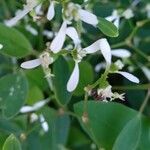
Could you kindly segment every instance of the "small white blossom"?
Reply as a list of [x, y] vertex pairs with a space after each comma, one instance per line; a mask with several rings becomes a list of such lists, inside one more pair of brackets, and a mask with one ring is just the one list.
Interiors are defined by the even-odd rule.
[[113, 10], [112, 15], [109, 16], [105, 18], [107, 20], [114, 23], [114, 25], [118, 28], [119, 28], [120, 22], [120, 18], [123, 17], [126, 19], [129, 19], [133, 17], [134, 16], [133, 11], [129, 8], [127, 9], [121, 14], [119, 14], [117, 10]]
[[118, 68], [120, 70], [124, 67], [124, 63], [123, 65], [122, 61], [118, 60], [115, 62], [115, 64]]
[[100, 63], [98, 63], [95, 67], [95, 71], [98, 72], [102, 69], [104, 69], [106, 67], [106, 63], [104, 62]]
[[145, 8], [147, 13], [147, 17], [150, 18], [150, 4], [149, 2], [146, 6], [146, 8]]
[[125, 95], [124, 97], [125, 93], [120, 94], [116, 92], [113, 93], [113, 98], [110, 100], [119, 99], [123, 101], [125, 100]]
[[110, 98], [110, 100], [113, 95], [111, 88], [112, 90], [112, 86], [108, 85], [110, 86], [105, 87], [107, 88], [102, 88], [98, 89], [97, 93], [98, 91], [98, 95], [100, 95], [101, 96], [103, 100], [107, 100], [107, 98]]
[[123, 12], [122, 16], [126, 18], [124, 19], [129, 19], [133, 17], [134, 17], [134, 15], [132, 9], [129, 8], [127, 9]]
[[47, 37], [48, 39], [52, 39], [54, 37], [54, 33], [52, 31], [44, 30], [43, 33], [43, 35]]
[[113, 14], [105, 18], [107, 20], [114, 23], [114, 25], [118, 28], [119, 28], [120, 20], [120, 16], [117, 11], [118, 10], [115, 10], [111, 13]]
[[79, 68], [78, 64], [82, 59], [82, 58], [86, 56], [86, 54], [90, 54], [95, 52], [99, 50], [101, 50], [101, 52], [105, 59], [107, 63], [107, 65], [110, 65], [111, 63], [111, 51], [110, 46], [107, 41], [106, 39], [101, 39], [95, 42], [91, 45], [87, 47], [82, 49], [83, 48], [79, 47], [77, 49], [77, 58], [75, 60], [75, 66], [71, 75], [67, 84], [67, 89], [70, 93], [71, 92], [77, 87], [79, 80]]
[[3, 47], [2, 43], [1, 45], [0, 43], [0, 49], [4, 48]]
[[42, 114], [39, 116], [42, 128], [43, 128], [44, 132], [48, 132], [49, 131], [49, 127], [48, 124], [45, 119], [43, 115]]
[[34, 113], [33, 112], [30, 116], [30, 122], [32, 123], [38, 120], [38, 115]]
[[35, 36], [38, 35], [38, 31], [30, 25], [28, 25], [24, 27], [26, 28], [25, 29], [31, 33], [31, 34]]
[[150, 69], [144, 66], [141, 67], [141, 68], [143, 72], [149, 81], [150, 81]]

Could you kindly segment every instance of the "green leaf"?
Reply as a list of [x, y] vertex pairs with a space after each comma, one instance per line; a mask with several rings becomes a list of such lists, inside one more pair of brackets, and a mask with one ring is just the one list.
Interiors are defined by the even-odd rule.
[[0, 108], [2, 111], [2, 115], [5, 117], [9, 118], [17, 114], [22, 106], [23, 106], [27, 97], [28, 91], [28, 83], [24, 75], [23, 75], [19, 73], [15, 74], [10, 74], [5, 76], [1, 78], [0, 79], [0, 101]]
[[67, 142], [68, 135], [70, 127], [70, 120], [69, 116], [64, 114], [60, 114], [55, 110], [48, 107], [42, 108], [39, 113], [43, 115], [45, 119], [45, 120], [48, 124], [49, 129], [48, 132], [44, 132], [41, 126], [40, 124], [39, 126], [39, 122], [34, 126], [36, 127], [34, 131], [30, 133], [26, 141], [26, 145], [24, 149], [27, 147], [28, 150], [58, 150], [62, 149], [60, 147], [65, 145]]
[[18, 58], [23, 57], [27, 55], [30, 54], [31, 50], [32, 50], [32, 46], [31, 45], [24, 35], [17, 30], [13, 28], [8, 27], [2, 24], [0, 24], [0, 42], [3, 46], [3, 47], [0, 51], [0, 53], [10, 55], [8, 56], [20, 57]]
[[67, 81], [68, 83], [70, 73], [69, 72], [69, 67], [67, 63], [63, 57], [59, 57], [55, 62], [53, 68], [53, 74], [55, 75], [53, 79], [54, 91], [56, 96], [56, 100], [57, 99], [59, 103], [63, 104], [63, 105], [68, 103], [70, 101], [71, 97], [71, 92], [70, 94], [67, 90]]
[[120, 150], [121, 147], [121, 150], [136, 150], [139, 144], [141, 133], [141, 118], [138, 116], [136, 117], [127, 123], [127, 124], [120, 133], [116, 140], [116, 141], [113, 147], [113, 150]]
[[[122, 130], [125, 124], [135, 116], [136, 116], [136, 111], [133, 110], [120, 104], [114, 103], [107, 103], [91, 101], [88, 101], [87, 105], [88, 111], [88, 115], [89, 119], [88, 123], [83, 123], [82, 120], [79, 120], [83, 128], [95, 143], [97, 144], [98, 148], [104, 148], [107, 150], [113, 149], [112, 148], [114, 143], [121, 130]], [[80, 102], [74, 105], [74, 107], [75, 113], [81, 117], [82, 117], [84, 111], [83, 109], [84, 103], [82, 102]]]
[[41, 90], [38, 86], [32, 85], [34, 86], [30, 86], [28, 95], [27, 100], [27, 104], [32, 105], [39, 101], [39, 100], [43, 100], [44, 98], [43, 92]]
[[103, 18], [100, 17], [99, 20], [98, 27], [101, 31], [101, 32], [110, 37], [117, 37], [119, 34], [117, 27], [112, 23]]
[[6, 140], [3, 147], [3, 150], [21, 150], [21, 146], [19, 141], [12, 133]]
[[48, 86], [47, 82], [45, 78], [45, 75], [41, 67], [37, 67], [37, 68], [29, 70], [24, 70], [25, 73], [30, 83], [37, 86], [41, 89], [45, 91], [47, 89], [49, 89]]

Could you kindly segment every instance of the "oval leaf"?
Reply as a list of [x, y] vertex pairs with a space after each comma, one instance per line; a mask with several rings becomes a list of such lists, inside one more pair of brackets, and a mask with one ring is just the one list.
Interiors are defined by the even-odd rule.
[[69, 72], [69, 67], [67, 63], [63, 57], [59, 57], [54, 64], [53, 68], [53, 72], [55, 76], [54, 76], [53, 80], [54, 86], [54, 91], [57, 99], [59, 103], [63, 104], [63, 105], [68, 103], [71, 98], [71, 92], [70, 94], [67, 90], [67, 84], [69, 77], [70, 73]]
[[101, 31], [101, 32], [110, 37], [117, 37], [119, 34], [117, 27], [112, 23], [105, 19], [100, 17], [99, 20], [98, 27]]
[[141, 133], [141, 119], [138, 115], [137, 117], [128, 122], [126, 126], [123, 129], [116, 140], [115, 144], [114, 145], [113, 150], [136, 150], [139, 144]]
[[8, 118], [13, 116], [17, 114], [22, 106], [23, 106], [27, 97], [28, 91], [28, 84], [26, 79], [25, 76], [24, 76], [19, 73], [17, 74], [10, 74], [5, 76], [0, 79], [0, 101], [0, 109], [2, 110], [2, 114], [6, 117]]
[[24, 35], [17, 30], [13, 28], [8, 27], [2, 24], [0, 24], [0, 42], [3, 46], [3, 47], [0, 51], [0, 53], [6, 54], [10, 56], [18, 57], [20, 57], [18, 58], [23, 57], [27, 55], [31, 52], [32, 48], [31, 44], [29, 42]]
[[[91, 138], [97, 144], [98, 148], [103, 148], [107, 150], [112, 149], [115, 140], [123, 128], [126, 123], [130, 120], [136, 115], [136, 111], [135, 111], [124, 106], [120, 104], [114, 103], [97, 102], [93, 101], [88, 101], [87, 107], [88, 109], [88, 123], [83, 123], [81, 119], [80, 121], [80, 125], [81, 124], [83, 128]], [[83, 111], [84, 102], [80, 102], [74, 105], [74, 107], [75, 113], [81, 117], [82, 117], [84, 110]]]
[[19, 141], [12, 133], [6, 140], [3, 146], [3, 149], [1, 150], [21, 150], [21, 146]]

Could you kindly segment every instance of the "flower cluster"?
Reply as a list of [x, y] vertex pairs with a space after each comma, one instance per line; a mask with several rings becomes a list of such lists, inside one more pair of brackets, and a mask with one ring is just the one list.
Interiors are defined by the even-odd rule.
[[[63, 17], [63, 21], [61, 26], [58, 32], [54, 38], [50, 43], [47, 48], [45, 52], [44, 52], [36, 59], [24, 62], [21, 65], [21, 67], [27, 69], [31, 69], [41, 65], [44, 69], [48, 69], [50, 64], [52, 64], [55, 60], [53, 55], [58, 55], [60, 51], [62, 51], [65, 41], [67, 35], [73, 42], [74, 44], [73, 50], [71, 51], [71, 55], [75, 63], [74, 68], [66, 86], [67, 90], [71, 92], [75, 90], [79, 82], [80, 73], [79, 68], [79, 64], [85, 56], [89, 54], [100, 53], [102, 54], [106, 63], [105, 66], [107, 74], [103, 81], [108, 84], [104, 84], [101, 88], [100, 86], [98, 90], [98, 95], [101, 95], [105, 99], [108, 97], [112, 99], [118, 98], [123, 99], [123, 96], [115, 93], [111, 93], [111, 87], [107, 81], [107, 75], [110, 73], [115, 73], [119, 74], [123, 76], [132, 82], [139, 83], [138, 78], [127, 72], [121, 71], [123, 65], [119, 60], [115, 63], [112, 62], [112, 56], [121, 57], [121, 58], [131, 56], [130, 52], [124, 49], [116, 49], [112, 50], [106, 38], [102, 38], [96, 41], [92, 44], [87, 47], [82, 48], [81, 40], [77, 31], [75, 27], [73, 27], [73, 21], [82, 21], [86, 23], [91, 25], [96, 28], [99, 22], [97, 16], [90, 12], [84, 9], [78, 4], [77, 4], [70, 2], [63, 3], [62, 13]], [[10, 20], [6, 21], [7, 26], [13, 26], [29, 12], [34, 10], [35, 14], [33, 15], [34, 19], [38, 17], [39, 14], [43, 14], [40, 3], [36, 0], [27, 0], [23, 10], [18, 13], [15, 17]], [[116, 10], [113, 11], [112, 15], [107, 17], [106, 19], [113, 22], [118, 28], [119, 24], [120, 17], [124, 17], [128, 19], [134, 16], [130, 9], [126, 9], [120, 16]], [[52, 0], [48, 8], [47, 17], [49, 21], [53, 19], [55, 15], [55, 7], [56, 3]], [[29, 25], [27, 29], [31, 31], [31, 27], [30, 29]]]

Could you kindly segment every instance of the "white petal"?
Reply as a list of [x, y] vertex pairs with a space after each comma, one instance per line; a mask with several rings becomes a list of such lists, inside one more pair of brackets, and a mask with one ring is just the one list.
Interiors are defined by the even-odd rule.
[[101, 52], [105, 59], [108, 64], [111, 64], [111, 49], [109, 44], [107, 40], [107, 39], [104, 38], [99, 40], [99, 45]]
[[118, 19], [115, 19], [114, 24], [117, 28], [119, 28], [120, 20], [120, 18], [116, 18]]
[[92, 14], [92, 13], [82, 9], [80, 9], [78, 10], [80, 19], [85, 22], [94, 26], [96, 26], [98, 24], [98, 20], [96, 15]]
[[40, 101], [36, 103], [33, 105], [35, 111], [36, 110], [37, 110], [44, 106], [44, 105], [48, 103], [49, 100], [43, 100], [41, 101]]
[[7, 26], [11, 27], [16, 25], [18, 21], [22, 19], [25, 15], [29, 13], [31, 11], [29, 9], [25, 8], [25, 9], [21, 11], [13, 18], [9, 20], [6, 20], [5, 23]]
[[41, 124], [44, 131], [47, 132], [48, 132], [49, 128], [48, 124], [45, 120], [45, 122], [41, 122], [43, 123]]
[[111, 22], [112, 22], [116, 17], [112, 15], [105, 18], [105, 19]]
[[99, 42], [101, 40], [98, 40], [89, 46], [83, 49], [85, 51], [89, 54], [97, 52], [99, 49], [100, 51]]
[[36, 29], [29, 25], [25, 26], [26, 30], [30, 32], [31, 34], [35, 36], [38, 35], [38, 31]]
[[73, 71], [67, 84], [67, 90], [70, 92], [74, 91], [78, 84], [79, 80], [79, 67], [77, 62], [75, 62], [75, 66]]
[[21, 113], [26, 113], [34, 111], [34, 108], [31, 106], [23, 106], [20, 110]]
[[146, 68], [148, 67], [142, 66], [141, 68], [143, 72], [149, 81], [150, 81], [150, 69]]
[[129, 80], [135, 83], [139, 83], [139, 79], [133, 75], [127, 72], [119, 71], [115, 73], [117, 73], [120, 74]]
[[31, 69], [36, 67], [40, 65], [41, 63], [40, 59], [35, 59], [33, 60], [27, 61], [22, 63], [21, 66], [22, 68], [27, 69]]
[[42, 4], [38, 4], [40, 5], [36, 6], [34, 10], [35, 10], [36, 15], [43, 15], [42, 6]]
[[106, 63], [103, 62], [98, 64], [95, 66], [95, 71], [98, 72], [102, 69], [104, 69], [106, 67]]
[[55, 14], [54, 6], [54, 2], [52, 1], [48, 9], [47, 18], [48, 20], [52, 20]]
[[53, 40], [50, 46], [51, 51], [55, 52], [53, 53], [57, 53], [62, 49], [65, 39], [66, 33], [67, 25], [66, 21], [64, 21], [58, 33], [54, 39]]
[[0, 49], [4, 48], [3, 47], [2, 43], [1, 45], [0, 43]]
[[122, 58], [126, 58], [131, 56], [131, 54], [128, 50], [124, 49], [113, 49], [111, 52], [113, 56], [119, 57]]
[[44, 116], [42, 115], [40, 115], [40, 119], [41, 125], [44, 131], [47, 132], [48, 132], [49, 128], [48, 124], [45, 120]]
[[77, 32], [75, 28], [73, 27], [68, 27], [66, 31], [66, 33], [73, 41], [75, 45], [78, 45], [80, 42], [80, 40]]

